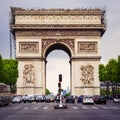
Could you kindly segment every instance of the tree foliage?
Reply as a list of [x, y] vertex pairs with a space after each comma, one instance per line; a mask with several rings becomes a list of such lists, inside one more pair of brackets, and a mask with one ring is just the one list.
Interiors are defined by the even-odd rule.
[[99, 67], [99, 78], [101, 82], [105, 82], [107, 76], [106, 73], [106, 66], [104, 64], [100, 64]]
[[118, 56], [118, 64], [117, 68], [118, 74], [117, 72], [118, 75], [117, 82], [120, 82], [120, 56]]
[[16, 84], [17, 79], [18, 75], [18, 68], [17, 70], [18, 66], [18, 62], [15, 60], [9, 59], [11, 60], [5, 59], [3, 61], [2, 59], [3, 66], [2, 71], [3, 79], [3, 83], [8, 84], [11, 86]]
[[2, 75], [3, 77], [2, 72], [2, 66], [3, 68], [2, 60], [2, 56], [0, 54], [0, 82], [3, 82], [3, 78]]
[[106, 65], [106, 66], [102, 64], [99, 65], [99, 78], [101, 82], [105, 82], [107, 86], [106, 87], [106, 92], [108, 96], [109, 93], [109, 83], [113, 84], [112, 85], [112, 91], [113, 97], [115, 93], [118, 93], [119, 89], [118, 83], [119, 85], [120, 81], [120, 56], [118, 56], [118, 60], [114, 59], [110, 59]]
[[46, 92], [45, 90], [46, 94], [46, 95], [50, 94], [50, 92], [46, 87]]
[[108, 81], [113, 83], [120, 82], [120, 59], [119, 61], [120, 57], [118, 60], [118, 61], [114, 59], [110, 59], [107, 64], [106, 66], [102, 64], [99, 65], [99, 78], [101, 82], [103, 82]]
[[118, 74], [117, 69], [118, 64], [117, 60], [113, 59], [110, 59], [107, 65], [106, 66], [107, 76], [107, 80], [108, 80], [113, 83], [117, 82], [118, 77], [117, 72]]

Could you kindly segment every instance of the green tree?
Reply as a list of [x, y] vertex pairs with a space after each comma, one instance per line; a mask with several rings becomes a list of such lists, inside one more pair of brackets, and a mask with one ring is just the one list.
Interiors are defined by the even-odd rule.
[[106, 90], [102, 90], [101, 88], [101, 94], [104, 95], [106, 94], [108, 97], [109, 93], [109, 82], [106, 80], [108, 80], [107, 75], [107, 70], [105, 65], [104, 64], [100, 64], [99, 67], [99, 78], [100, 82], [102, 82], [106, 83]]
[[45, 90], [46, 94], [46, 95], [50, 94], [50, 92], [46, 87], [46, 92]]
[[3, 77], [2, 72], [3, 65], [2, 62], [2, 57], [0, 53], [0, 82], [3, 82], [3, 78], [2, 75]]
[[114, 85], [118, 86], [115, 84], [117, 83], [118, 75], [118, 64], [117, 60], [113, 59], [110, 59], [107, 65], [106, 66], [107, 72], [108, 82], [111, 82], [112, 84], [112, 95], [114, 96], [116, 89], [115, 91]]
[[100, 64], [99, 67], [99, 78], [100, 82], [105, 82], [107, 79], [106, 70], [106, 66], [104, 64]]
[[108, 80], [113, 83], [116, 83], [118, 78], [117, 73], [117, 69], [118, 71], [117, 66], [118, 68], [118, 64], [117, 60], [114, 59], [110, 59], [107, 65], [106, 64], [107, 76], [107, 80]]
[[118, 57], [118, 61], [117, 72], [118, 70], [117, 75], [117, 82], [120, 83], [120, 54]]
[[8, 84], [12, 87], [10, 88], [14, 88], [15, 90], [15, 86], [17, 81], [18, 73], [18, 68], [17, 70], [18, 66], [18, 61], [10, 59], [11, 60], [6, 59], [4, 60], [2, 60], [3, 66], [2, 72], [3, 78], [3, 82], [6, 84]]

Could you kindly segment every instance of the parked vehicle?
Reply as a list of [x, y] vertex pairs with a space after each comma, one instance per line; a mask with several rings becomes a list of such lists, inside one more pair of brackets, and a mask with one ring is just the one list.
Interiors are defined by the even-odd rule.
[[94, 95], [93, 98], [95, 104], [98, 99], [100, 95]]
[[31, 99], [33, 103], [35, 100], [35, 96], [33, 95], [28, 95]]
[[53, 95], [47, 95], [45, 98], [45, 102], [54, 102], [55, 100], [55, 96]]
[[12, 103], [21, 103], [22, 102], [22, 98], [20, 96], [16, 96], [18, 97], [14, 97], [12, 100]]
[[107, 102], [107, 101], [105, 97], [106, 96], [98, 96], [96, 100], [93, 102], [97, 104], [103, 104], [101, 103], [106, 104]]
[[44, 102], [45, 100], [45, 96], [41, 95], [37, 95], [35, 99], [36, 102]]
[[115, 97], [114, 95], [113, 102], [116, 103], [120, 103], [120, 95], [116, 95]]
[[86, 104], [94, 104], [93, 96], [86, 96], [86, 94], [83, 98], [83, 102], [81, 103]]
[[78, 99], [78, 96], [77, 95], [73, 95], [74, 99]]
[[82, 95], [78, 97], [77, 102], [78, 103], [82, 103], [83, 101], [84, 96]]
[[66, 103], [75, 103], [75, 101], [74, 96], [67, 96], [66, 99]]
[[11, 97], [10, 86], [6, 84], [2, 83], [0, 83], [0, 106], [7, 105], [11, 102]]
[[26, 103], [27, 102], [32, 103], [32, 98], [29, 96], [24, 96], [23, 102]]

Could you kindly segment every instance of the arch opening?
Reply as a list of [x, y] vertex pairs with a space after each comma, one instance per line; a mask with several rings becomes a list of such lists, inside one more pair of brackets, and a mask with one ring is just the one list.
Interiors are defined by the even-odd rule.
[[69, 60], [70, 62], [71, 53], [69, 49], [64, 45], [60, 44], [55, 44], [51, 46], [47, 49], [45, 56], [46, 56], [47, 63], [46, 61], [46, 88], [51, 92], [56, 95], [58, 92], [58, 88], [59, 74], [62, 74], [62, 89], [64, 90], [63, 95], [65, 95], [65, 94], [70, 92], [71, 84], [70, 80], [71, 76], [70, 74], [71, 70], [71, 66]]
[[57, 43], [52, 45], [46, 50], [45, 57], [47, 57], [50, 52], [54, 50], [62, 50], [66, 52], [69, 56], [70, 58], [71, 56], [71, 52], [68, 47], [63, 44], [59, 43]]

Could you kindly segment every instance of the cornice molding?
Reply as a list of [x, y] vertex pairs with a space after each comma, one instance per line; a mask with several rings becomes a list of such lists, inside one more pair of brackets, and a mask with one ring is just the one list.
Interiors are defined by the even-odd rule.
[[17, 30], [16, 32], [16, 36], [101, 36], [101, 34], [102, 34], [100, 30], [72, 30], [68, 29], [70, 30], [62, 29], [64, 30]]
[[102, 56], [82, 56], [80, 57], [71, 57], [71, 61], [81, 61], [85, 60], [92, 61], [100, 61], [101, 57]]
[[11, 7], [11, 10], [13, 14], [18, 15], [37, 15], [35, 14], [40, 15], [62, 15], [60, 14], [67, 15], [72, 15], [70, 14], [75, 15], [75, 14], [78, 15], [82, 14], [83, 16], [83, 14], [88, 15], [90, 14], [91, 16], [91, 14], [94, 15], [98, 14], [96, 15], [102, 14], [106, 11], [98, 8], [99, 9], [25, 9], [13, 7]]
[[36, 60], [45, 61], [47, 60], [43, 57], [37, 57], [29, 56], [31, 57], [27, 56], [23, 57], [25, 56], [20, 56], [15, 58], [20, 61], [26, 61], [30, 60], [28, 61], [32, 60], [30, 61]]
[[15, 30], [20, 29], [104, 29], [105, 27], [105, 25], [103, 24], [13, 24], [15, 25], [11, 25], [11, 28]]

